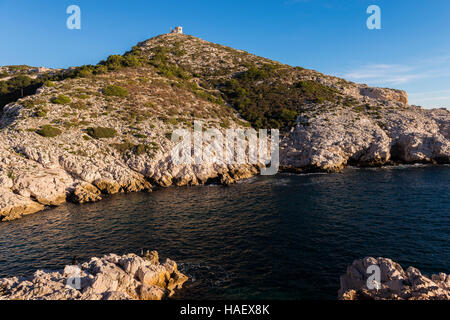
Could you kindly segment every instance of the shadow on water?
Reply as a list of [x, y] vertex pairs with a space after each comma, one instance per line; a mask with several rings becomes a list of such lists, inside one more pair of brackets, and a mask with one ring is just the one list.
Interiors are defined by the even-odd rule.
[[339, 277], [353, 260], [367, 256], [385, 256], [401, 263], [405, 267], [413, 264], [425, 273], [450, 271], [450, 252], [448, 245], [450, 238], [450, 166], [435, 167], [370, 169], [348, 169], [344, 174], [279, 175], [275, 177], [259, 177], [227, 187], [216, 186], [176, 188], [167, 189], [148, 194], [143, 193], [111, 196], [102, 202], [82, 206], [69, 204], [15, 221], [0, 224], [0, 276], [27, 275], [39, 268], [55, 269], [69, 263], [74, 255], [80, 260], [112, 252], [120, 254], [131, 252], [138, 253], [141, 248], [158, 250], [162, 258], [169, 257], [179, 263], [181, 269], [192, 278], [176, 298], [207, 299], [249, 299], [253, 298], [294, 299], [336, 299], [339, 283]]

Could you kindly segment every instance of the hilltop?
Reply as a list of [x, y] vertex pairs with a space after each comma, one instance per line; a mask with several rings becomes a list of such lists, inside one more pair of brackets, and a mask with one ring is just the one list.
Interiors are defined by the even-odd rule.
[[409, 104], [405, 91], [370, 87], [298, 67], [293, 67], [187, 35], [165, 34], [140, 43], [123, 55], [113, 55], [98, 64], [61, 70], [53, 70], [3, 67], [1, 71], [5, 76], [0, 81], [0, 168], [0, 220], [11, 220], [69, 200], [80, 203], [100, 200], [103, 194], [151, 190], [157, 187], [192, 185], [216, 182], [227, 184], [257, 174], [261, 165], [224, 165], [205, 163], [201, 165], [179, 165], [172, 162], [170, 152], [174, 146], [170, 136], [175, 128], [192, 128], [193, 120], [201, 120], [206, 128], [216, 128], [223, 132], [230, 128], [278, 128], [282, 134], [280, 161], [283, 170], [299, 172], [307, 170], [336, 172], [348, 165], [375, 166], [397, 163], [450, 163], [450, 112], [442, 109], [428, 110]]

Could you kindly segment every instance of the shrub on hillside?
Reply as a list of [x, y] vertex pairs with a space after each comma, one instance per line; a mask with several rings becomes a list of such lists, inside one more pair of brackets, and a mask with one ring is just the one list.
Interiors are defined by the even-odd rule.
[[132, 154], [138, 156], [146, 154], [150, 154], [152, 152], [158, 150], [157, 146], [153, 145], [140, 144], [136, 145], [128, 141], [124, 141], [123, 143], [116, 143], [109, 145], [112, 147], [116, 150], [123, 155], [127, 155], [129, 156]]
[[124, 154], [129, 151], [133, 149], [134, 147], [134, 145], [130, 142], [128, 141], [126, 141], [122, 143], [114, 143], [110, 145], [112, 147], [118, 151], [119, 153]]
[[50, 125], [43, 125], [40, 129], [35, 132], [44, 137], [55, 137], [61, 134], [62, 133], [61, 130]]
[[112, 138], [116, 136], [117, 135], [117, 131], [116, 130], [112, 128], [102, 127], [91, 127], [87, 129], [87, 131], [88, 135], [95, 139], [108, 138]]
[[294, 110], [282, 109], [280, 114], [280, 118], [285, 121], [292, 121], [296, 119], [297, 114]]
[[190, 79], [191, 75], [186, 71], [181, 68], [175, 64], [171, 63], [168, 58], [168, 54], [172, 53], [167, 48], [163, 47], [157, 47], [153, 49], [154, 54], [152, 58], [150, 59], [149, 63], [157, 69], [159, 74], [163, 75], [169, 78], [174, 78], [174, 77], [186, 80]]
[[64, 95], [60, 94], [62, 95], [58, 95], [58, 96], [51, 99], [51, 102], [55, 104], [62, 104], [60, 105], [68, 104], [72, 101], [71, 100], [68, 96]]
[[141, 60], [138, 56], [130, 54], [124, 56], [124, 60], [123, 62], [124, 66], [129, 67], [137, 67], [142, 65], [142, 61]]
[[300, 89], [303, 97], [307, 101], [321, 103], [327, 101], [335, 102], [337, 90], [314, 81], [301, 81], [297, 83], [296, 82], [295, 86]]
[[112, 55], [108, 57], [105, 63], [105, 66], [109, 69], [107, 70], [112, 70], [114, 71], [123, 68], [125, 61], [124, 57], [120, 55]]
[[48, 80], [44, 82], [43, 86], [50, 87], [54, 87], [55, 85], [52, 81]]
[[110, 85], [103, 90], [104, 95], [109, 96], [126, 97], [129, 93], [127, 89], [116, 85]]
[[21, 103], [24, 108], [29, 109], [33, 108], [34, 106], [35, 105], [33, 100], [26, 100]]
[[152, 150], [151, 147], [145, 144], [139, 144], [135, 146], [133, 150], [134, 154], [139, 156], [140, 155], [146, 154]]

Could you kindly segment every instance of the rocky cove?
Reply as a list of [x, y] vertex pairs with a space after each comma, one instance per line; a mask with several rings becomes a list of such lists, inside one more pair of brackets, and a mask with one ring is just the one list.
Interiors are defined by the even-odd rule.
[[[227, 70], [227, 78], [246, 73], [257, 78], [262, 77], [254, 68], [259, 68], [266, 72], [267, 64], [271, 65], [272, 74], [255, 82], [272, 81], [271, 77], [276, 75], [283, 86], [299, 85], [304, 95], [315, 94], [314, 99], [297, 98], [297, 104], [302, 104], [302, 111], [284, 134], [280, 146], [280, 164], [283, 171], [295, 172], [316, 171], [339, 172], [347, 165], [378, 166], [395, 163], [449, 163], [449, 111], [444, 109], [428, 110], [408, 105], [407, 93], [397, 90], [372, 88], [321, 74], [311, 70], [293, 68], [239, 51], [180, 34], [170, 34], [157, 37], [141, 43], [131, 51], [132, 57], [152, 61], [150, 66], [138, 66], [90, 76], [72, 77], [56, 82], [48, 82], [33, 95], [5, 106], [1, 115], [0, 147], [1, 151], [0, 174], [0, 217], [4, 222], [69, 201], [80, 203], [100, 200], [103, 194], [114, 194], [120, 192], [149, 191], [158, 187], [204, 184], [213, 181], [228, 184], [257, 174], [259, 167], [251, 165], [220, 165], [207, 163], [193, 166], [175, 165], [170, 158], [170, 151], [174, 146], [167, 135], [178, 127], [188, 128], [192, 120], [201, 119], [209, 126], [223, 131], [227, 128], [244, 128], [249, 125], [240, 115], [217, 97], [221, 89], [215, 91], [193, 84], [202, 79], [212, 84]], [[181, 81], [165, 74], [160, 68], [169, 66], [180, 72], [198, 72], [193, 79]], [[133, 92], [133, 96], [122, 96], [113, 90], [110, 95], [106, 89], [122, 88], [127, 92]], [[35, 78], [60, 71], [37, 69]], [[120, 88], [121, 79], [127, 79], [128, 85]], [[161, 66], [162, 54], [168, 62]], [[242, 67], [250, 63], [256, 67]]]
[[[387, 222], [408, 204], [395, 202], [407, 195], [418, 198], [417, 208], [429, 207], [433, 215], [429, 232], [440, 231], [445, 243], [440, 246], [445, 261], [447, 246], [448, 179], [427, 187], [435, 192], [422, 199], [421, 193], [405, 189], [405, 181], [425, 183], [420, 166], [407, 177], [393, 171], [406, 165], [427, 164], [424, 175], [437, 181], [448, 174], [450, 159], [450, 112], [446, 109], [427, 109], [409, 104], [407, 93], [400, 90], [371, 87], [299, 67], [293, 67], [184, 34], [165, 34], [140, 43], [123, 55], [113, 55], [98, 64], [57, 70], [24, 66], [1, 66], [0, 96], [0, 220], [5, 222], [3, 243], [6, 253], [11, 254], [10, 243], [17, 236], [9, 232], [19, 226], [38, 225], [44, 230], [48, 224], [70, 223], [67, 211], [77, 220], [81, 211], [88, 218], [90, 209], [95, 212], [92, 221], [79, 221], [73, 228], [94, 226], [99, 229], [88, 234], [84, 250], [93, 243], [99, 233], [117, 242], [110, 230], [129, 235], [125, 242], [142, 241], [135, 233], [148, 236], [149, 230], [156, 232], [155, 225], [148, 222], [156, 213], [161, 220], [159, 236], [146, 243], [147, 247], [165, 248], [173, 231], [180, 238], [190, 238], [189, 231], [195, 234], [191, 240], [195, 242], [198, 234], [218, 235], [204, 226], [213, 218], [216, 229], [230, 228], [229, 243], [238, 238], [242, 243], [235, 248], [231, 244], [227, 247], [236, 262], [248, 243], [258, 247], [253, 239], [238, 236], [246, 227], [240, 222], [248, 221], [252, 237], [273, 247], [273, 232], [281, 225], [286, 238], [278, 239], [281, 251], [286, 251], [299, 231], [308, 229], [305, 216], [319, 227], [301, 242], [320, 242], [334, 227], [332, 241], [343, 243], [352, 228], [365, 231], [352, 240], [357, 244], [370, 233], [370, 243], [386, 238], [396, 230]], [[62, 263], [52, 264], [53, 271], [40, 271], [22, 278], [9, 271], [0, 282], [5, 297], [12, 299], [160, 299], [172, 296], [186, 281], [192, 269], [184, 263], [181, 273], [172, 259], [160, 264], [155, 252], [146, 256], [106, 254], [136, 252], [137, 247], [105, 244], [101, 252], [93, 249], [82, 265], [82, 288], [74, 291], [63, 284], [75, 269], [71, 265], [60, 271]], [[273, 177], [257, 177], [265, 164], [225, 164], [204, 162], [192, 165], [174, 163], [172, 153], [177, 144], [171, 137], [176, 129], [192, 130], [196, 121], [225, 135], [228, 130], [279, 129], [281, 134], [279, 146], [280, 174]], [[405, 271], [391, 260], [368, 258], [354, 262], [341, 279], [340, 299], [448, 299], [448, 276], [442, 273], [427, 279], [415, 268]], [[397, 252], [386, 245], [378, 251], [369, 245], [355, 256], [344, 250], [340, 259], [329, 249], [328, 254], [334, 269], [320, 268], [314, 278], [331, 274], [337, 279], [337, 269], [368, 254], [388, 256]], [[325, 204], [336, 202], [340, 217], [358, 210], [381, 218], [385, 225], [378, 234], [360, 225], [350, 226]], [[388, 273], [382, 280], [383, 290], [375, 293], [363, 288], [368, 276], [362, 270], [370, 262], [378, 265]], [[241, 295], [239, 286], [248, 280], [240, 279], [232, 284], [227, 293], [212, 291], [218, 297], [259, 297], [257, 288], [248, 287]], [[211, 193], [216, 194], [217, 215], [210, 217], [211, 207], [205, 208], [200, 230], [192, 225], [203, 201]], [[296, 294], [299, 287], [315, 296], [330, 298], [331, 281], [321, 283], [329, 291], [319, 292], [311, 286], [297, 283], [278, 294]], [[286, 265], [292, 264], [307, 273], [323, 260], [314, 259], [306, 266], [297, 261], [297, 253], [288, 252]], [[251, 252], [257, 266], [246, 260], [235, 273], [257, 269], [266, 262], [257, 253]], [[170, 257], [190, 258], [176, 249], [188, 251], [183, 244], [172, 238]], [[125, 192], [132, 203], [129, 210], [109, 200]], [[281, 285], [278, 280], [266, 285], [261, 295], [273, 297]], [[186, 200], [192, 196], [196, 207], [183, 212], [178, 196]], [[403, 236], [415, 226], [409, 222], [419, 214], [410, 207]], [[228, 259], [222, 258], [206, 269], [207, 274], [220, 270]], [[254, 210], [270, 220], [264, 222], [250, 213], [244, 214], [241, 206]], [[209, 282], [224, 283], [233, 275], [219, 273]], [[447, 264], [437, 261], [435, 269], [425, 265], [426, 271], [444, 272]], [[145, 205], [160, 200], [168, 212]], [[170, 204], [160, 199], [165, 195], [180, 206], [170, 211]], [[319, 186], [314, 198], [304, 187], [308, 185]], [[391, 194], [378, 198], [384, 191], [378, 184], [386, 185]], [[48, 212], [40, 219], [30, 215], [44, 210]], [[211, 191], [217, 184], [230, 186], [220, 191]], [[312, 249], [301, 246], [306, 260]], [[206, 158], [214, 156], [214, 151], [204, 148]], [[295, 231], [284, 225], [285, 220], [298, 227]], [[253, 280], [258, 283], [267, 279], [258, 274]], [[270, 266], [292, 272], [277, 264], [275, 259]], [[177, 221], [187, 213], [183, 228]], [[320, 179], [306, 173], [325, 173]], [[232, 153], [231, 147], [219, 145], [227, 153]], [[363, 221], [375, 223], [370, 216], [363, 216]], [[370, 206], [356, 205], [363, 198]], [[199, 185], [213, 185], [199, 192]], [[433, 251], [425, 238], [425, 250]], [[245, 200], [240, 194], [251, 189]], [[224, 240], [211, 237], [212, 244]], [[213, 251], [210, 256], [223, 249], [221, 245]], [[204, 140], [206, 146], [219, 143]], [[219, 201], [222, 196], [229, 200], [226, 204]], [[243, 221], [234, 220], [236, 211]], [[303, 211], [305, 204], [310, 203], [309, 211]], [[409, 263], [412, 257], [399, 256]], [[264, 251], [266, 257], [278, 254]], [[149, 226], [144, 230], [135, 222]], [[162, 226], [169, 220], [169, 230]], [[39, 267], [47, 265], [37, 259]], [[296, 203], [300, 197], [305, 203]], [[104, 221], [112, 217], [117, 221]]]
[[[192, 129], [192, 121], [201, 120], [210, 128], [221, 130], [254, 127], [258, 129], [265, 122], [269, 128], [281, 128], [280, 163], [281, 171], [296, 172], [320, 171], [337, 173], [348, 165], [379, 166], [396, 163], [450, 163], [450, 112], [445, 109], [430, 110], [408, 105], [408, 97], [404, 91], [369, 87], [301, 68], [295, 68], [183, 34], [169, 34], [156, 37], [139, 44], [123, 56], [113, 56], [93, 69], [88, 66], [65, 70], [36, 69], [35, 79], [57, 77], [58, 81], [46, 81], [35, 94], [3, 106], [0, 123], [0, 220], [8, 221], [69, 201], [82, 203], [101, 200], [102, 195], [123, 192], [150, 191], [159, 187], [194, 185], [216, 182], [227, 184], [257, 175], [262, 165], [230, 165], [211, 163], [196, 165], [173, 164], [170, 153], [176, 144], [169, 137], [176, 128]], [[286, 89], [291, 95], [280, 115], [270, 118], [250, 112], [253, 103], [269, 103], [278, 93], [261, 94], [253, 98], [252, 94], [275, 80], [281, 95]], [[233, 93], [245, 88], [248, 96], [242, 97]], [[16, 69], [11, 77], [18, 77]], [[128, 67], [132, 58], [135, 64]]]

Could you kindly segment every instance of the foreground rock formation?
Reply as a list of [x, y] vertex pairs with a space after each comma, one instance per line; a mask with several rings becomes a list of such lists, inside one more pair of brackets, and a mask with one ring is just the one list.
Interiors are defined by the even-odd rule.
[[[352, 265], [348, 267], [345, 275], [341, 276], [340, 281], [341, 287], [338, 293], [339, 299], [346, 300], [450, 300], [450, 276], [443, 273], [436, 275], [432, 275], [431, 279], [421, 274], [419, 270], [413, 267], [409, 267], [405, 272], [398, 263], [386, 258], [377, 258], [369, 257], [364, 259], [354, 261]], [[367, 280], [373, 275], [373, 271], [367, 273], [368, 268], [373, 265], [380, 267], [380, 281], [378, 289], [369, 289], [367, 286]], [[374, 283], [372, 280], [368, 282]]]
[[194, 121], [202, 121], [204, 129], [215, 129], [224, 134], [228, 129], [277, 128], [281, 129], [280, 154], [281, 170], [298, 172], [309, 171], [338, 172], [348, 165], [373, 166], [401, 163], [450, 163], [450, 112], [445, 109], [428, 110], [409, 104], [405, 91], [370, 87], [302, 68], [288, 66], [238, 50], [215, 44], [188, 35], [166, 34], [141, 42], [124, 56], [111, 56], [102, 64], [66, 70], [51, 70], [16, 67], [1, 68], [6, 76], [0, 83], [18, 76], [42, 77], [63, 72], [60, 79], [45, 82], [36, 93], [5, 105], [0, 112], [0, 221], [10, 221], [68, 201], [83, 203], [101, 200], [103, 195], [125, 192], [150, 191], [155, 188], [216, 183], [229, 184], [258, 174], [262, 165], [212, 163], [207, 161], [194, 165], [174, 163], [170, 154], [177, 143], [170, 138], [175, 129], [192, 129]]
[[25, 278], [8, 278], [0, 279], [0, 299], [25, 300], [160, 300], [172, 296], [176, 290], [181, 288], [188, 278], [178, 271], [176, 263], [168, 258], [163, 265], [159, 263], [158, 253], [154, 251], [143, 257], [131, 254], [121, 256], [110, 254], [100, 258], [93, 258], [79, 266], [71, 265], [60, 271], [51, 272], [40, 270], [36, 271], [33, 276]]

